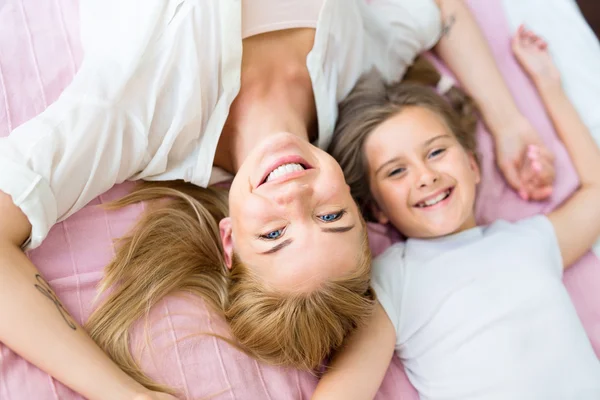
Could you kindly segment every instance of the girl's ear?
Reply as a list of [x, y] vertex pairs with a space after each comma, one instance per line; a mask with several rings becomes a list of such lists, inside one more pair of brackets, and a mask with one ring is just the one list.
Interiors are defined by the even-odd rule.
[[475, 175], [475, 184], [479, 184], [481, 180], [481, 173], [480, 168], [477, 162], [475, 154], [471, 153], [469, 153], [469, 158], [470, 166], [472, 170]]
[[389, 219], [385, 213], [381, 210], [377, 204], [373, 201], [370, 206], [371, 211], [373, 216], [374, 216], [378, 223], [382, 224], [386, 225], [385, 224], [389, 223]]
[[230, 216], [222, 219], [219, 223], [219, 227], [222, 244], [224, 252], [224, 257], [227, 268], [230, 269], [232, 268], [233, 241], [232, 234], [232, 225]]

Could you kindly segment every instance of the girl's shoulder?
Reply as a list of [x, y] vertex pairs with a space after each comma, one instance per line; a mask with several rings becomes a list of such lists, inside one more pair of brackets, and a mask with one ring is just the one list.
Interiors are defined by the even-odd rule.
[[483, 227], [484, 236], [488, 236], [500, 233], [508, 233], [516, 235], [523, 235], [527, 236], [533, 234], [554, 235], [554, 229], [550, 221], [546, 215], [540, 214], [513, 222], [501, 219]]
[[404, 252], [406, 245], [405, 241], [401, 241], [393, 244], [380, 254], [374, 258], [373, 265], [383, 266], [390, 264], [396, 264], [399, 262], [401, 262], [404, 256]]

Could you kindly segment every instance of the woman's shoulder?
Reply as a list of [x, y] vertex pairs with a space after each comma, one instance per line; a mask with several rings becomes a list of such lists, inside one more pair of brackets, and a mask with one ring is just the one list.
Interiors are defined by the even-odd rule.
[[319, 18], [314, 46], [308, 61], [320, 122], [319, 126], [320, 134], [319, 146], [327, 148], [337, 115], [337, 106], [350, 92], [360, 77], [375, 66], [388, 81], [398, 81], [418, 54], [431, 48], [439, 39], [441, 31], [441, 16], [434, 0], [399, 0], [389, 1], [371, 0], [330, 0], [325, 2]]
[[[360, 54], [359, 62], [353, 65], [353, 70], [362, 65], [363, 69], [360, 73], [367, 71], [374, 65], [383, 70], [385, 76], [386, 66], [398, 61], [403, 65], [409, 65], [417, 54], [430, 48], [438, 42], [441, 32], [441, 13], [434, 0], [396, 0], [392, 1], [340, 0], [331, 0], [325, 3], [319, 21], [317, 35], [328, 36], [328, 41], [335, 41], [336, 57], [329, 60], [331, 61], [347, 59], [347, 49]], [[389, 79], [397, 80], [399, 76], [395, 75]], [[324, 41], [322, 37], [316, 41]]]

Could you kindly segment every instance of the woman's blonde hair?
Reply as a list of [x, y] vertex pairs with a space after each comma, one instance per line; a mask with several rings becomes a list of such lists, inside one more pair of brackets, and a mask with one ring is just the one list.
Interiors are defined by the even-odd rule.
[[130, 233], [119, 241], [115, 259], [108, 265], [101, 289], [111, 289], [107, 298], [88, 320], [86, 327], [92, 337], [122, 369], [149, 389], [170, 392], [174, 391], [156, 383], [145, 375], [135, 361], [130, 351], [129, 331], [136, 321], [148, 315], [150, 308], [167, 295], [179, 292], [189, 292], [200, 296], [226, 319], [230, 327], [234, 344], [251, 356], [266, 363], [289, 366], [312, 371], [334, 350], [340, 347], [348, 334], [366, 321], [374, 306], [374, 295], [370, 287], [370, 268], [371, 258], [365, 226], [362, 246], [357, 252], [356, 267], [351, 275], [335, 281], [327, 282], [312, 292], [293, 294], [275, 292], [269, 289], [235, 256], [231, 270], [226, 267], [219, 231], [219, 221], [228, 215], [227, 192], [216, 188], [205, 189], [182, 182], [144, 183], [129, 195], [111, 205], [114, 209], [142, 201], [168, 199], [148, 209]]
[[409, 106], [418, 106], [427, 108], [442, 117], [445, 122], [465, 150], [474, 155], [477, 161], [475, 133], [477, 122], [477, 109], [472, 99], [457, 87], [450, 88], [443, 97], [432, 89], [440, 82], [441, 76], [433, 64], [421, 55], [407, 71], [402, 81], [390, 84], [386, 83], [378, 71], [374, 70], [362, 76], [345, 100], [339, 106], [339, 113], [334, 135], [329, 151], [341, 166], [353, 196], [367, 220], [376, 221], [372, 213], [373, 198], [371, 194], [366, 157], [363, 150], [364, 143], [372, 131], [385, 121]]

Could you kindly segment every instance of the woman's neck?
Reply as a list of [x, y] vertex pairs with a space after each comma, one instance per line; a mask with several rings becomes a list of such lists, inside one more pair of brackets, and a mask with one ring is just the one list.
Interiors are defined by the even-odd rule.
[[312, 47], [314, 39], [314, 29], [295, 29], [291, 30], [273, 32], [248, 38], [243, 41], [241, 87], [237, 97], [231, 105], [229, 115], [220, 138], [215, 157], [214, 164], [232, 173], [236, 173], [243, 161], [255, 145], [271, 135], [282, 132], [289, 132], [306, 140], [313, 139], [316, 129], [317, 116], [311, 80], [306, 65], [306, 57]]

